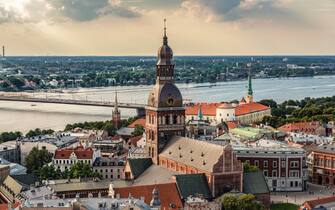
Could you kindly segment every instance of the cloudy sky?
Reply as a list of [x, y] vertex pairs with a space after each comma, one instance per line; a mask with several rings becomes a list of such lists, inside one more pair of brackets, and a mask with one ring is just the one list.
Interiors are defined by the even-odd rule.
[[9, 55], [154, 55], [162, 40], [163, 24], [163, 18], [167, 19], [169, 42], [176, 55], [279, 55], [302, 54], [335, 54], [335, 0], [0, 0], [0, 45], [5, 45]]

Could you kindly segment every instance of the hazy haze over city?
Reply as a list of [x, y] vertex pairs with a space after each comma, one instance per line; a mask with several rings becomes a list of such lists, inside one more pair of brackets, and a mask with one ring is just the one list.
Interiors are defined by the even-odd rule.
[[170, 38], [169, 42], [177, 55], [250, 55], [329, 54], [334, 54], [335, 44], [333, 40], [335, 36], [335, 1], [330, 0], [185, 0], [52, 0], [0, 0], [0, 44], [6, 46], [8, 55], [153, 55], [161, 41], [163, 26], [163, 19], [167, 18], [168, 33]]

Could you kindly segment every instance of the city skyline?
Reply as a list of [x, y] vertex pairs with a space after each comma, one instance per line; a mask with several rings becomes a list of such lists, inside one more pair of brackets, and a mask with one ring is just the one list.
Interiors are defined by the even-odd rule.
[[316, 2], [309, 0], [213, 0], [209, 1], [201, 0], [172, 0], [168, 1], [148, 0], [100, 0], [96, 1], [84, 0], [0, 0], [0, 44], [6, 46], [6, 55], [99, 55], [103, 56], [148, 55], [155, 55], [156, 46], [160, 44], [163, 31], [163, 18], [167, 19], [168, 33], [170, 37], [169, 43], [173, 47], [175, 55], [334, 55], [335, 43], [333, 39], [335, 35], [335, 22], [330, 21], [335, 18], [335, 2], [331, 0], [323, 0]]

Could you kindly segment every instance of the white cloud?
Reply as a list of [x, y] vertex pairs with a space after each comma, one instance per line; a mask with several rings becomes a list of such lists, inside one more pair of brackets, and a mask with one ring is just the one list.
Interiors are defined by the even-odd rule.
[[197, 17], [201, 17], [208, 21], [232, 21], [241, 20], [264, 19], [266, 20], [271, 19], [300, 19], [296, 15], [289, 10], [287, 6], [290, 0], [184, 0], [181, 6], [183, 13]]
[[10, 22], [21, 23], [51, 22], [64, 21], [68, 20], [77, 21], [90, 21], [103, 16], [116, 16], [128, 18], [138, 17], [140, 14], [137, 10], [131, 7], [122, 6], [120, 0], [2, 0], [0, 3], [0, 23]]

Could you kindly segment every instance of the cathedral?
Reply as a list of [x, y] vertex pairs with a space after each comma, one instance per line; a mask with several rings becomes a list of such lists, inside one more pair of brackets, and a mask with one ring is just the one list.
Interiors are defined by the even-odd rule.
[[242, 178], [243, 168], [241, 162], [238, 161], [230, 145], [223, 146], [187, 138], [185, 136], [185, 109], [181, 93], [177, 86], [174, 83], [174, 73], [173, 52], [168, 43], [166, 28], [164, 25], [163, 45], [158, 49], [158, 60], [156, 66], [156, 82], [153, 88], [149, 94], [146, 110], [146, 123], [145, 127], [146, 137], [146, 151], [155, 166], [172, 171], [177, 174], [203, 174], [206, 178], [210, 189], [214, 197], [233, 189], [240, 191], [242, 190]]
[[168, 39], [166, 33], [166, 27], [164, 27], [163, 45], [158, 49], [158, 60], [156, 66], [156, 81], [155, 85], [151, 91], [148, 100], [146, 108], [146, 127], [147, 147], [149, 156], [152, 158], [153, 162], [157, 164], [159, 160], [158, 156], [162, 151], [172, 136], [176, 135], [181, 136], [185, 136], [185, 109], [183, 106], [183, 102], [181, 93], [174, 83], [174, 65], [172, 61], [173, 53], [172, 49], [168, 46]]

